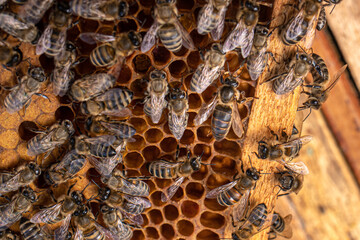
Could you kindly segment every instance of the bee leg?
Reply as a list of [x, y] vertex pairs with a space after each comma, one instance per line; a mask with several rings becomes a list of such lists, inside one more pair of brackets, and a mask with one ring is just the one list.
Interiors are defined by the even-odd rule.
[[40, 93], [38, 93], [33, 94], [41, 97], [42, 97], [46, 99], [50, 102], [52, 101], [45, 95]]
[[177, 163], [178, 160], [180, 151], [179, 150], [179, 145], [177, 145], [176, 155], [175, 159]]
[[27, 107], [29, 106], [31, 102], [31, 98], [25, 103], [24, 108], [24, 113], [23, 114], [25, 118], [25, 116]]
[[230, 214], [232, 221], [232, 226], [235, 227], [236, 227], [233, 215], [231, 214]]
[[289, 195], [291, 193], [284, 193], [286, 194], [281, 194], [276, 197], [279, 197]]
[[279, 136], [272, 130], [271, 131], [270, 127], [267, 127], [272, 135], [275, 136], [276, 140], [278, 141], [279, 140]]
[[69, 25], [67, 29], [68, 29], [72, 28], [78, 24], [79, 24], [80, 20], [78, 20], [74, 22]]
[[261, 158], [258, 154], [257, 152], [253, 152], [251, 153], [255, 154], [258, 159], [262, 159]]
[[[244, 174], [245, 173], [242, 159], [240, 159], [241, 163], [241, 170]], [[235, 175], [234, 176], [235, 178]]]

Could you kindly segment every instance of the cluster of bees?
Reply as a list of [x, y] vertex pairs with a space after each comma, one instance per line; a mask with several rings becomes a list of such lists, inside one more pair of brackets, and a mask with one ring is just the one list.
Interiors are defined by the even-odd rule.
[[[16, 38], [21, 42], [36, 45], [36, 55], [44, 54], [54, 59], [54, 69], [50, 77], [53, 93], [61, 97], [68, 95], [73, 102], [79, 103], [81, 112], [87, 118], [83, 127], [89, 134], [85, 134], [69, 120], [62, 120], [45, 129], [33, 131], [38, 134], [27, 142], [27, 153], [31, 156], [41, 156], [45, 160], [55, 148], [70, 146], [60, 161], [44, 169], [36, 163], [28, 163], [11, 172], [0, 172], [0, 191], [3, 197], [9, 201], [0, 208], [0, 239], [20, 239], [7, 228], [20, 220], [20, 231], [23, 239], [131, 239], [133, 228], [139, 228], [143, 221], [140, 214], [152, 205], [148, 199], [150, 187], [143, 181], [150, 177], [126, 177], [126, 171], [120, 171], [117, 167], [122, 161], [122, 156], [128, 142], [134, 141], [135, 128], [124, 121], [116, 118], [129, 116], [132, 112], [126, 107], [131, 103], [134, 94], [128, 89], [115, 86], [124, 60], [138, 49], [143, 52], [149, 51], [158, 39], [169, 51], [176, 52], [183, 47], [196, 51], [193, 40], [180, 22], [175, 0], [157, 0], [153, 12], [154, 22], [144, 36], [135, 31], [109, 35], [94, 33], [80, 33], [80, 40], [90, 44], [101, 43], [90, 54], [90, 61], [96, 67], [104, 67], [109, 71], [89, 75], [76, 80], [72, 68], [85, 60], [76, 56], [76, 46], [67, 40], [66, 32], [78, 22], [73, 22], [72, 14], [87, 19], [106, 21], [122, 20], [128, 18], [129, 3], [125, 1], [105, 0], [77, 0], [67, 1], [42, 0], [12, 1], [20, 5], [18, 13], [11, 12], [6, 6], [6, 0], [1, 0], [0, 28], [3, 32]], [[237, 89], [239, 84], [238, 78], [231, 74], [223, 79], [226, 52], [235, 51], [246, 61], [246, 67], [252, 81], [256, 82], [266, 67], [271, 53], [267, 51], [269, 38], [276, 29], [284, 45], [303, 44], [308, 50], [315, 35], [315, 28], [321, 30], [326, 24], [324, 7], [337, 5], [341, 0], [301, 0], [292, 6], [296, 13], [285, 17], [283, 24], [270, 30], [268, 24], [259, 23], [260, 5], [272, 6], [265, 2], [253, 0], [242, 1], [235, 19], [236, 25], [223, 42], [219, 42], [223, 34], [226, 13], [231, 0], [208, 0], [199, 13], [197, 21], [198, 34], [209, 34], [215, 42], [202, 56], [204, 63], [199, 65], [193, 74], [190, 84], [190, 91], [201, 93], [220, 77], [221, 84], [212, 100], [202, 106], [194, 120], [195, 126], [199, 126], [211, 116], [212, 134], [216, 141], [221, 141], [228, 133], [231, 126], [238, 137], [243, 138], [245, 130], [237, 106], [256, 100]], [[248, 198], [262, 174], [252, 166], [246, 170], [241, 166], [242, 173], [231, 182], [207, 192], [206, 198], [215, 198], [221, 206], [234, 206], [232, 218], [235, 229], [232, 235], [232, 240], [247, 239], [270, 226], [269, 239], [274, 239], [279, 235], [290, 238], [292, 234], [290, 226], [291, 215], [283, 217], [276, 213], [270, 216], [266, 205], [262, 202], [249, 210]], [[320, 56], [301, 49], [292, 58], [284, 60], [286, 69], [262, 83], [272, 82], [273, 92], [278, 95], [290, 94], [298, 86], [309, 88], [308, 97], [297, 110], [319, 109], [326, 100], [329, 92], [345, 70], [345, 65], [330, 79], [326, 64]], [[177, 140], [181, 139], [188, 124], [188, 93], [180, 88], [170, 88], [166, 72], [162, 69], [150, 70], [143, 111], [157, 125], [166, 107], [169, 129]], [[311, 140], [311, 136], [298, 136], [298, 130], [295, 125], [291, 137], [284, 134], [280, 137], [270, 130], [275, 140], [258, 142], [257, 158], [276, 161], [285, 167], [275, 175], [281, 190], [287, 194], [300, 191], [304, 175], [309, 174], [304, 162], [290, 162], [297, 157], [302, 146]], [[92, 181], [88, 184], [98, 185], [98, 194], [87, 200], [82, 192], [73, 190], [71, 185], [66, 194], [57, 200], [50, 189], [49, 194], [55, 203], [36, 212], [30, 219], [23, 217], [38, 200], [37, 194], [29, 185], [42, 175], [48, 186], [54, 187], [76, 177], [78, 172], [85, 166], [86, 160], [90, 162], [101, 176], [100, 182]], [[161, 200], [165, 202], [172, 198], [184, 180], [190, 175], [200, 169], [202, 155], [192, 157], [189, 150], [186, 156], [179, 157], [179, 145], [173, 162], [162, 160], [153, 161], [147, 166], [151, 177], [176, 180], [162, 193]], [[41, 91], [48, 77], [43, 68], [30, 64], [27, 74], [18, 79], [19, 83], [11, 88], [1, 86], [8, 92], [4, 101], [4, 108], [10, 113], [26, 110], [34, 94], [49, 99]], [[25, 60], [18, 46], [12, 46], [3, 39], [0, 43], [0, 61], [5, 69], [10, 70]], [[93, 200], [101, 203], [100, 211], [104, 224], [99, 224], [88, 204]], [[50, 7], [49, 24], [41, 32], [37, 25]], [[60, 222], [60, 226], [52, 232], [38, 224], [53, 224]], [[302, 84], [310, 72], [314, 81], [307, 85]], [[17, 191], [10, 199], [6, 194]]]

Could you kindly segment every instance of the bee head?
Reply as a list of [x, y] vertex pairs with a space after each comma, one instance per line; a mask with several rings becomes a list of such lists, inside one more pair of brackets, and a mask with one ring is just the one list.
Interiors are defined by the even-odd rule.
[[67, 42], [65, 48], [66, 46], [66, 50], [72, 52], [76, 50], [76, 48], [75, 44], [74, 44], [71, 42]]
[[190, 159], [190, 163], [191, 167], [194, 171], [199, 171], [201, 166], [201, 156], [197, 156], [199, 157], [192, 157], [194, 158]]
[[37, 201], [37, 198], [35, 192], [30, 187], [26, 187], [22, 189], [21, 194], [27, 199], [31, 201], [29, 202], [33, 202], [32, 203]]
[[[313, 15], [317, 13], [319, 9], [319, 7], [320, 5], [315, 3], [315, 4], [311, 1], [307, 1], [305, 5], [305, 8], [304, 9], [306, 14], [309, 15]], [[320, 3], [322, 3], [322, 0], [315, 0], [315, 2]]]
[[67, 14], [71, 14], [72, 11], [71, 10], [69, 3], [65, 1], [58, 1], [57, 4], [57, 9], [62, 12]]
[[71, 191], [71, 197], [73, 201], [74, 201], [76, 205], [81, 205], [83, 201], [83, 197], [82, 194], [77, 191], [73, 191], [72, 193]]
[[269, 147], [267, 143], [263, 141], [260, 141], [258, 147], [258, 154], [261, 160], [262, 159], [266, 159], [269, 155], [269, 151], [270, 153]]
[[140, 34], [134, 31], [129, 31], [128, 36], [132, 44], [136, 47], [140, 46], [141, 42], [142, 42], [142, 38]]
[[252, 168], [247, 169], [246, 171], [246, 175], [252, 179], [256, 181], [260, 178], [260, 174], [259, 173], [256, 169], [252, 167]]
[[245, 2], [245, 7], [251, 10], [251, 11], [258, 12], [259, 10], [259, 5], [254, 3], [254, 2], [248, 0], [248, 1]]
[[28, 73], [30, 77], [38, 81], [39, 82], [44, 82], [46, 80], [46, 76], [44, 71], [43, 68], [39, 67], [31, 67], [30, 69], [29, 67]]
[[308, 100], [303, 103], [303, 106], [306, 108], [312, 108], [317, 110], [320, 109], [321, 105], [321, 102], [317, 99], [319, 98], [312, 97], [311, 96]]
[[284, 191], [287, 191], [291, 189], [294, 183], [294, 177], [290, 174], [285, 174], [283, 175], [278, 179], [280, 183], [281, 187]]
[[87, 207], [84, 205], [80, 205], [74, 213], [74, 216], [85, 216], [88, 212], [89, 211], [88, 207]]
[[39, 166], [38, 165], [33, 163], [29, 163], [28, 166], [28, 167], [35, 175], [39, 176], [41, 174], [41, 170]]
[[102, 213], [106, 213], [114, 211], [115, 209], [105, 204], [101, 206], [100, 210]]
[[108, 199], [110, 197], [111, 193], [111, 189], [108, 187], [104, 188], [99, 188], [99, 195], [101, 200], [104, 201]]
[[124, 17], [128, 14], [129, 8], [129, 6], [127, 2], [126, 1], [122, 1], [119, 3], [118, 10], [118, 15], [120, 18]]
[[73, 125], [71, 121], [66, 119], [64, 120], [63, 120], [61, 124], [65, 127], [69, 135], [73, 135], [75, 132], [74, 126]]
[[186, 98], [186, 93], [179, 88], [177, 88], [173, 89], [170, 93], [169, 96], [171, 100], [184, 99]]

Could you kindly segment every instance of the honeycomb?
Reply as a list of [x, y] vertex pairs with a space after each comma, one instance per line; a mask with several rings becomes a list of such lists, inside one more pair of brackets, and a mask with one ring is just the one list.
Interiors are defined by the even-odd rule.
[[[147, 54], [136, 50], [124, 63], [116, 85], [126, 87], [134, 92], [134, 99], [129, 108], [133, 111], [127, 122], [136, 128], [135, 142], [129, 142], [123, 156], [123, 163], [130, 176], [149, 176], [145, 163], [161, 159], [174, 160], [177, 144], [180, 144], [180, 156], [185, 155], [188, 148], [195, 156], [204, 152], [202, 162], [214, 165], [204, 166], [185, 180], [173, 198], [165, 203], [161, 201], [161, 192], [174, 181], [152, 178], [146, 181], [151, 189], [149, 199], [153, 205], [143, 213], [144, 223], [140, 229], [134, 229], [133, 239], [195, 239], [199, 240], [223, 238], [230, 235], [228, 226], [231, 225], [230, 210], [219, 205], [215, 199], [205, 199], [206, 192], [214, 188], [230, 182], [239, 169], [237, 162], [241, 155], [241, 143], [231, 128], [224, 140], [216, 143], [211, 133], [210, 118], [201, 126], [195, 127], [193, 121], [202, 104], [210, 101], [220, 83], [215, 83], [200, 94], [189, 92], [189, 122], [182, 138], [177, 142], [168, 127], [166, 110], [158, 124], [153, 124], [150, 118], [144, 114], [142, 101], [146, 87], [144, 81], [152, 69], [165, 69], [171, 87], [178, 86], [183, 83], [183, 89], [189, 89], [191, 77], [198, 65], [202, 62], [199, 51], [190, 51], [184, 47], [177, 53], [169, 52], [159, 41]], [[51, 101], [35, 96], [25, 113], [21, 111], [14, 114], [7, 113], [3, 106], [0, 110], [0, 169], [11, 169], [25, 161], [36, 160], [26, 154], [26, 142], [36, 134], [31, 129], [51, 125], [61, 119], [70, 119], [82, 129], [85, 117], [80, 114], [79, 107], [66, 96], [60, 98], [53, 95], [50, 83], [43, 92]], [[76, 66], [76, 80], [87, 74], [103, 71], [92, 66], [88, 57], [90, 53], [96, 46], [84, 43], [79, 38], [79, 34], [85, 32], [95, 32], [105, 34], [112, 34], [114, 22], [101, 22], [74, 17], [74, 21], [79, 20], [78, 24], [68, 31], [68, 40], [77, 44], [79, 56], [88, 59]], [[209, 35], [199, 35], [196, 30], [196, 21], [200, 8], [206, 4], [206, 0], [177, 0], [177, 7], [181, 14], [180, 21], [188, 31], [198, 49], [209, 49], [213, 41]], [[118, 33], [134, 30], [140, 31], [144, 35], [154, 21], [151, 15], [155, 0], [140, 0], [130, 3], [130, 18], [116, 22]], [[241, 81], [238, 89], [245, 92], [249, 98], [255, 94], [254, 82], [250, 81], [247, 72], [240, 69], [242, 60], [235, 51], [226, 54], [225, 69], [231, 72], [239, 70]], [[55, 196], [65, 194], [69, 186], [76, 182], [74, 189], [82, 189], [97, 173], [88, 162], [80, 172], [81, 178], [70, 180], [54, 189]], [[36, 56], [34, 48], [28, 44], [22, 44], [20, 48], [24, 54], [24, 59], [30, 57], [33, 65], [41, 64], [49, 75], [53, 68], [53, 61], [44, 55]], [[0, 85], [5, 86], [12, 86], [16, 84], [14, 71], [10, 72], [0, 67]], [[65, 149], [56, 149], [42, 164], [44, 168], [57, 161]], [[245, 126], [251, 110], [251, 105], [239, 106], [239, 110]], [[233, 1], [228, 9], [226, 18], [233, 19], [239, 6], [239, 1]], [[270, 21], [272, 8], [262, 7], [260, 13], [260, 21]], [[85, 190], [85, 195], [88, 199], [95, 194], [96, 188], [93, 184]], [[230, 22], [225, 25], [222, 41], [235, 24]], [[45, 205], [51, 202], [46, 193], [37, 204]], [[33, 183], [39, 191], [43, 190], [41, 179]], [[25, 73], [28, 64], [24, 61], [18, 68]], [[40, 24], [44, 29], [48, 12]], [[9, 36], [9, 43], [17, 44], [17, 40]], [[16, 6], [11, 5], [15, 10]], [[16, 230], [16, 225], [12, 227]]]

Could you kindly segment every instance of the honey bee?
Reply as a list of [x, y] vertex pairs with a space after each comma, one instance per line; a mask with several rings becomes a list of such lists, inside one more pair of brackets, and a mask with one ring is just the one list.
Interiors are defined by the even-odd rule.
[[20, 231], [22, 236], [24, 240], [30, 240], [34, 239], [41, 240], [49, 240], [51, 239], [50, 235], [46, 232], [45, 233], [44, 228], [42, 228], [37, 224], [30, 222], [28, 218], [22, 217], [20, 220]]
[[124, 17], [128, 14], [129, 8], [129, 4], [125, 1], [109, 0], [102, 1], [90, 0], [71, 0], [71, 9], [73, 13], [77, 15], [86, 19], [98, 20], [103, 21], [114, 21], [120, 19]]
[[34, 95], [38, 95], [47, 98], [47, 97], [39, 93], [42, 83], [46, 80], [46, 76], [43, 68], [39, 67], [30, 67], [27, 74], [20, 79], [19, 80], [19, 84], [13, 87], [10, 92], [6, 97], [4, 101], [5, 109], [6, 107], [7, 112], [11, 113], [15, 113], [21, 109], [25, 106], [25, 110], [31, 101], [31, 97]]
[[271, 78], [262, 83], [274, 81], [272, 87], [273, 91], [278, 95], [282, 95], [287, 94], [294, 91], [296, 87], [300, 86], [304, 81], [304, 79], [307, 75], [311, 69], [313, 60], [309, 54], [303, 53], [297, 53], [286, 68], [285, 72]]
[[267, 51], [267, 43], [268, 39], [272, 33], [273, 32], [269, 32], [269, 30], [266, 26], [257, 25], [255, 28], [253, 43], [249, 56], [247, 58], [247, 67], [251, 80], [256, 81], [262, 73], [264, 70], [266, 66], [268, 58]]
[[105, 135], [97, 137], [91, 138], [89, 138], [84, 135], [80, 135], [80, 136], [75, 137], [75, 141], [74, 146], [76, 153], [79, 154], [87, 156], [92, 156], [102, 158], [112, 157], [116, 155], [116, 150], [114, 146], [112, 145], [116, 142], [116, 137], [111, 135]]
[[[106, 42], [93, 50], [90, 55], [90, 59], [92, 64], [97, 67], [108, 67], [113, 65], [118, 62], [122, 63], [125, 58], [130, 55], [140, 46], [142, 39], [141, 35], [133, 30], [128, 32], [119, 34], [118, 36], [106, 35], [95, 33], [84, 33], [80, 34], [80, 39], [85, 42], [90, 44], [94, 44], [97, 42]], [[107, 43], [111, 41], [113, 43]]]
[[320, 31], [326, 26], [326, 21], [327, 23], [325, 9], [324, 5], [322, 5], [321, 8], [318, 19], [316, 27], [317, 30]]
[[290, 171], [284, 171], [276, 173], [275, 174], [276, 179], [280, 184], [279, 186], [281, 191], [288, 192], [286, 193], [278, 196], [282, 196], [290, 194], [292, 192], [294, 192], [296, 195], [301, 190], [303, 185], [304, 177], [302, 174], [298, 174], [294, 172]]
[[[235, 230], [232, 234], [232, 239], [234, 240], [249, 239], [258, 233], [268, 227], [265, 223], [270, 222], [268, 218], [268, 214], [267, 207], [264, 203], [261, 203], [254, 207], [247, 218], [242, 218], [244, 219], [239, 220], [239, 225], [240, 225], [237, 230]], [[234, 223], [234, 219], [232, 219], [233, 221], [232, 223], [235, 228], [236, 226]]]
[[19, 14], [19, 18], [24, 22], [33, 24], [37, 24], [41, 20], [45, 13], [52, 5], [54, 1], [55, 0], [28, 0], [20, 9]]
[[237, 90], [238, 83], [235, 78], [230, 77], [225, 79], [225, 81], [221, 80], [223, 85], [218, 91], [216, 95], [208, 104], [204, 104], [199, 111], [194, 120], [195, 126], [199, 126], [212, 114], [211, 128], [214, 137], [216, 141], [222, 140], [227, 134], [232, 126], [235, 133], [240, 139], [244, 132], [244, 131], [240, 115], [238, 109], [237, 102], [244, 103], [248, 101], [253, 98], [245, 98], [244, 93]]
[[291, 18], [291, 20], [285, 24], [283, 28], [280, 30], [280, 34], [282, 41], [285, 45], [293, 45], [298, 43], [304, 39], [305, 41], [305, 48], [310, 49], [315, 35], [315, 25], [317, 25], [317, 16], [322, 6], [322, 0], [306, 0], [300, 2], [299, 9], [301, 9], [297, 12], [295, 17]]
[[187, 126], [189, 114], [187, 112], [189, 108], [188, 101], [188, 96], [186, 92], [181, 90], [180, 88], [174, 88], [176, 89], [172, 89], [169, 95], [168, 106], [168, 122], [169, 128], [171, 132], [175, 137], [178, 141], [182, 137]]
[[22, 216], [22, 214], [29, 211], [33, 203], [37, 202], [37, 197], [34, 191], [29, 187], [27, 186], [18, 191], [19, 192], [12, 197], [11, 201], [0, 208], [0, 228], [4, 227], [8, 227], [19, 220]]
[[73, 26], [71, 23], [72, 21], [70, 9], [66, 2], [58, 2], [56, 9], [52, 11], [49, 17], [49, 23], [40, 38], [37, 44], [36, 49], [36, 55], [40, 55], [44, 53], [49, 57], [53, 57], [59, 55], [63, 49], [65, 45], [66, 39], [66, 30]]
[[127, 223], [123, 222], [123, 217], [121, 213], [118, 209], [111, 207], [107, 205], [103, 205], [100, 210], [103, 216], [103, 219], [105, 224], [108, 228], [113, 238], [111, 239], [124, 240], [129, 240], [133, 237], [133, 233], [131, 228]]
[[70, 120], [64, 120], [60, 123], [56, 123], [51, 126], [48, 131], [40, 131], [40, 133], [28, 141], [27, 145], [28, 155], [30, 156], [34, 156], [38, 155], [42, 153], [46, 153], [45, 158], [47, 158], [53, 149], [65, 143], [75, 132], [74, 126]]
[[175, 162], [171, 162], [164, 160], [160, 160], [151, 162], [147, 167], [150, 174], [156, 178], [165, 179], [173, 179], [177, 178], [174, 184], [169, 187], [162, 193], [161, 198], [162, 201], [165, 202], [171, 199], [174, 195], [184, 180], [191, 175], [191, 174], [200, 170], [201, 165], [207, 165], [201, 162], [202, 154], [199, 156], [190, 158], [191, 154], [189, 150], [186, 157], [185, 155], [179, 159], [179, 146], [178, 144], [176, 153]]
[[0, 42], [0, 64], [5, 68], [17, 66], [22, 60], [23, 56], [22, 52], [19, 48], [18, 46], [14, 47], [11, 47], [7, 42], [1, 41]]
[[80, 107], [83, 114], [90, 115], [107, 115], [123, 117], [131, 115], [131, 110], [125, 107], [132, 101], [133, 96], [133, 92], [125, 88], [113, 88], [98, 96], [90, 100], [81, 103]]
[[72, 150], [65, 155], [60, 162], [51, 165], [50, 168], [45, 171], [44, 176], [45, 181], [48, 185], [52, 185], [56, 186], [59, 184], [63, 183], [72, 178], [84, 167], [86, 163], [86, 159], [84, 155], [77, 154], [75, 150]]
[[283, 218], [279, 213], [274, 212], [273, 216], [272, 217], [272, 223], [270, 227], [270, 230], [268, 239], [276, 239], [277, 235], [278, 235], [285, 238], [291, 238], [293, 234], [292, 233], [292, 229], [290, 225], [292, 219], [292, 215], [290, 214]]
[[8, 229], [1, 231], [0, 234], [0, 240], [20, 240], [20, 236], [17, 234]]
[[220, 74], [220, 70], [221, 70], [225, 62], [225, 55], [222, 51], [221, 45], [215, 42], [211, 47], [211, 49], [205, 55], [205, 64], [200, 64], [197, 68], [191, 80], [190, 85], [190, 89], [198, 93], [202, 93], [214, 80], [218, 78]]
[[167, 107], [167, 102], [164, 97], [168, 94], [169, 89], [168, 87], [167, 76], [166, 71], [154, 69], [150, 74], [150, 83], [148, 83], [146, 95], [144, 102], [144, 113], [151, 118], [152, 122], [156, 124], [158, 123], [162, 115], [164, 108]]
[[1, 11], [7, 7], [7, 0], [0, 0], [0, 11]]
[[71, 191], [73, 184], [68, 190], [67, 195], [61, 197], [60, 201], [56, 201], [55, 197], [53, 200], [57, 203], [50, 207], [44, 208], [31, 217], [30, 222], [33, 223], [37, 223], [54, 224], [60, 222], [62, 222], [60, 226], [54, 230], [55, 239], [66, 239], [66, 235], [67, 236], [72, 214], [76, 211], [78, 206], [81, 205], [84, 199], [82, 192], [75, 191]]
[[94, 116], [88, 117], [85, 123], [85, 129], [97, 135], [103, 134], [107, 134], [111, 135], [112, 134], [121, 139], [131, 139], [136, 132], [135, 128], [131, 125], [127, 124], [123, 121], [119, 120], [113, 120], [108, 117], [109, 116], [101, 115], [97, 115], [99, 116]]
[[87, 76], [75, 81], [72, 85], [69, 92], [70, 97], [75, 101], [76, 101], [80, 102], [89, 100], [103, 93], [114, 85], [116, 81], [115, 77], [109, 74], [105, 73], [96, 73], [98, 74], [94, 74]]
[[226, 10], [231, 1], [229, 0], [209, 0], [207, 4], [200, 10], [198, 18], [197, 29], [198, 33], [204, 35], [210, 32], [213, 39], [216, 41], [220, 39], [222, 35], [224, 27]]
[[23, 42], [30, 43], [34, 45], [36, 44], [41, 34], [37, 27], [35, 25], [28, 22], [23, 22], [19, 20], [17, 16], [11, 13], [5, 12], [1, 12], [0, 15], [0, 29], [1, 29], [8, 34], [13, 36]]
[[41, 170], [37, 164], [35, 163], [29, 163], [25, 165], [21, 165], [15, 172], [0, 172], [0, 191], [1, 193], [5, 193], [18, 190], [21, 187], [27, 186], [31, 183], [41, 174]]
[[163, 44], [168, 50], [173, 52], [177, 52], [181, 49], [182, 45], [190, 50], [194, 50], [195, 48], [194, 44], [189, 34], [185, 28], [181, 24], [178, 19], [179, 14], [176, 5], [176, 0], [156, 0], [156, 5], [154, 11], [154, 22], [145, 36], [141, 46], [141, 50], [143, 53], [149, 51], [155, 43], [156, 37], [157, 35]]

